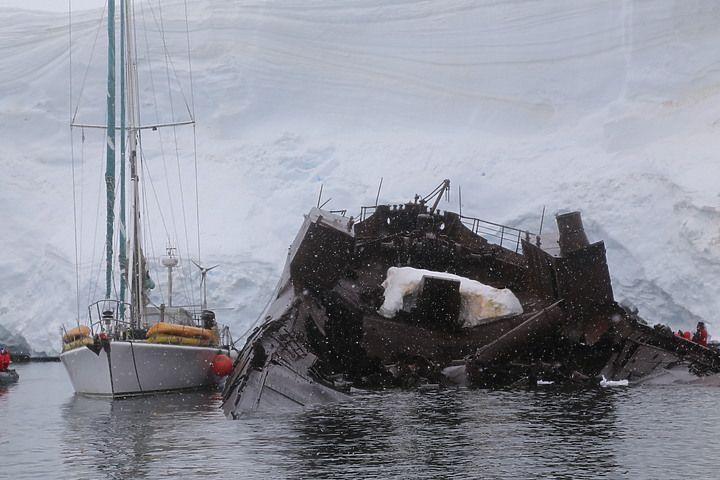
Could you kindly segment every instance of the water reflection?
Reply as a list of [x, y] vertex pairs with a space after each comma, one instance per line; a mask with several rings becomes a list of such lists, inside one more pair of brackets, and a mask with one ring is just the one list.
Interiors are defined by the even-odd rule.
[[[355, 401], [314, 408], [297, 416], [291, 426], [298, 434], [297, 440], [286, 446], [285, 450], [291, 458], [296, 458], [312, 478], [322, 479], [329, 478], [342, 478], [338, 472], [354, 473], [356, 477], [366, 475], [374, 470], [382, 468], [385, 463], [386, 453], [392, 450], [391, 440], [394, 430], [393, 422], [371, 397], [359, 398]], [[361, 465], [363, 469], [352, 468]]]
[[294, 426], [299, 432], [298, 441], [286, 446], [286, 453], [294, 458], [293, 463], [302, 465], [309, 478], [438, 478], [475, 478], [478, 449], [478, 441], [482, 443], [484, 439], [471, 435], [478, 420], [467, 411], [467, 392], [447, 390], [438, 392], [396, 392], [359, 396], [349, 403], [315, 408], [296, 418]]
[[720, 415], [720, 406], [717, 389], [712, 387], [689, 387], [676, 385], [660, 387], [642, 387], [634, 389], [632, 400], [623, 403], [618, 410], [618, 430], [623, 444], [617, 457], [631, 469], [632, 478], [650, 480], [684, 478], [717, 478], [717, 453], [720, 449], [720, 423], [716, 420]]
[[315, 408], [295, 417], [291, 424], [298, 436], [281, 441], [278, 447], [288, 458], [286, 465], [294, 465], [306, 474], [306, 478], [373, 478], [456, 479], [477, 478], [491, 472], [493, 478], [617, 478], [622, 476], [615, 456], [617, 441], [615, 405], [619, 393], [600, 390], [567, 392], [559, 391], [487, 391], [448, 390], [437, 392], [395, 392], [361, 396], [348, 403]]
[[530, 401], [527, 409], [521, 410], [521, 416], [533, 424], [539, 427], [535, 432], [539, 435], [598, 437], [604, 441], [612, 439], [616, 434], [614, 427], [616, 421], [615, 404], [617, 398], [624, 395], [622, 390], [600, 389], [577, 389], [573, 390], [561, 389], [548, 389], [532, 391], [528, 395]]
[[395, 426], [395, 453], [393, 461], [412, 461], [423, 474], [425, 478], [448, 478], [444, 475], [451, 475], [456, 478], [466, 478], [475, 465], [474, 452], [483, 441], [482, 437], [473, 435], [473, 426], [478, 420], [469, 412], [467, 392], [458, 390], [418, 392], [408, 395], [405, 401], [400, 400], [392, 409], [392, 416]]
[[[114, 400], [75, 395], [62, 406], [62, 414], [65, 424], [62, 451], [64, 462], [70, 471], [85, 472], [88, 476], [117, 479], [138, 478], [156, 478], [159, 470], [166, 474], [168, 470], [164, 465], [167, 460], [171, 461], [174, 454], [182, 456], [181, 451], [194, 441], [183, 436], [183, 425], [190, 421], [197, 422], [200, 416], [212, 417], [218, 415], [219, 393], [190, 392]], [[189, 431], [197, 431], [194, 426]], [[193, 444], [194, 450], [199, 446]]]
[[305, 410], [253, 414], [233, 422], [223, 416], [217, 391], [111, 401], [75, 396], [60, 363], [22, 366], [21, 381], [8, 387], [0, 398], [0, 422], [6, 434], [0, 438], [0, 477], [16, 479], [223, 479], [435, 479], [594, 479], [673, 480], [680, 478], [715, 478], [716, 453], [720, 450], [720, 405], [717, 388], [658, 387], [652, 386], [617, 389], [565, 390], [551, 387], [523, 390], [453, 390], [429, 392], [394, 391], [360, 394], [342, 404], [319, 406]]
[[[623, 390], [594, 389], [565, 391], [550, 388], [529, 393], [527, 406], [519, 411], [519, 421], [526, 423], [523, 429], [525, 451], [532, 449], [538, 454], [529, 466], [539, 473], [554, 478], [578, 479], [615, 478], [619, 475], [620, 465], [617, 458], [619, 438], [616, 404], [624, 395]], [[572, 466], [572, 473], [568, 472], [568, 466]]]
[[[701, 428], [693, 424], [698, 405], [711, 417], [719, 413], [714, 394], [698, 395], [698, 390], [622, 389], [561, 390], [553, 387], [523, 390], [452, 390], [421, 392], [394, 391], [358, 394], [348, 402], [318, 406], [304, 410], [253, 414], [236, 421], [227, 420], [221, 411], [219, 393], [182, 394], [112, 401], [73, 396], [63, 404], [60, 449], [67, 478], [140, 479], [144, 478], [223, 479], [259, 478], [316, 479], [534, 479], [595, 479], [649, 478], [669, 480], [680, 456], [719, 445], [720, 424], [706, 422]], [[690, 411], [678, 416], [670, 413], [679, 406]], [[699, 468], [683, 468], [701, 477]], [[680, 436], [682, 440], [670, 447], [671, 438]], [[677, 454], [667, 456], [667, 448], [677, 449]], [[658, 413], [670, 424], [658, 422]]]
[[17, 382], [15, 383], [1, 383], [0, 381], [0, 399], [14, 388], [17, 386]]

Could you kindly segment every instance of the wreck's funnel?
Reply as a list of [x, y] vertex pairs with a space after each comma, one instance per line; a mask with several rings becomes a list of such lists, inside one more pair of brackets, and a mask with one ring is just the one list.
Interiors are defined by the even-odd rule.
[[558, 226], [559, 236], [558, 242], [561, 256], [564, 256], [569, 253], [585, 247], [589, 245], [588, 239], [584, 231], [580, 212], [569, 212], [571, 213], [561, 214], [556, 216], [556, 221]]

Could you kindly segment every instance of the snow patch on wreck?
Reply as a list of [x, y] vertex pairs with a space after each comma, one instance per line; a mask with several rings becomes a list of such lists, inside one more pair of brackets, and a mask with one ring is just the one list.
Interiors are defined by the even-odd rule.
[[401, 310], [409, 312], [416, 307], [419, 295], [422, 296], [421, 287], [428, 282], [439, 280], [449, 280], [457, 283], [460, 299], [459, 320], [462, 327], [469, 328], [498, 319], [523, 313], [522, 306], [516, 296], [508, 289], [497, 289], [468, 278], [443, 272], [439, 272], [409, 267], [390, 267], [387, 272], [387, 277], [381, 285], [384, 290], [384, 302], [378, 311], [383, 317], [392, 318]]

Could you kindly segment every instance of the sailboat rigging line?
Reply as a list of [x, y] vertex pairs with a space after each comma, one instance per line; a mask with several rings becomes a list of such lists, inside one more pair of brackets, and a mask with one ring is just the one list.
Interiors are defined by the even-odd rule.
[[[70, 104], [71, 151], [73, 175], [73, 208], [75, 244], [76, 280], [77, 318], [79, 322], [81, 314], [80, 300], [81, 294], [81, 268], [83, 255], [81, 238], [83, 229], [82, 214], [78, 215], [78, 199], [76, 195], [78, 175], [76, 169], [76, 162], [75, 139], [72, 131], [77, 127], [82, 128], [82, 147], [80, 153], [81, 166], [85, 165], [84, 158], [85, 130], [83, 125], [76, 123], [77, 117], [93, 61], [104, 24], [103, 20], [106, 16], [106, 5], [104, 3], [101, 16], [98, 22], [90, 52], [90, 56], [85, 65], [84, 72], [75, 104]], [[68, 29], [70, 64], [70, 98], [74, 99], [73, 90], [75, 84], [73, 73], [73, 61], [72, 52], [73, 48], [72, 9], [68, 7]], [[101, 271], [97, 270], [95, 275], [91, 272], [90, 277], [96, 276], [96, 280], [93, 284], [98, 286]], [[83, 184], [83, 169], [81, 169], [79, 182]], [[96, 251], [94, 247], [91, 258], [95, 258]], [[97, 127], [107, 131], [107, 125]], [[83, 203], [82, 194], [79, 203]], [[99, 226], [96, 222], [95, 232]], [[95, 295], [91, 291], [88, 295]]]
[[[167, 126], [193, 125], [192, 139], [193, 143], [193, 159], [195, 171], [194, 185], [195, 189], [195, 204], [197, 224], [197, 236], [198, 258], [200, 260], [199, 199], [199, 192], [197, 176], [197, 151], [195, 147], [197, 143], [194, 120], [194, 110], [189, 107], [186, 95], [178, 76], [166, 39], [166, 32], [162, 12], [162, 5], [158, 3], [157, 13], [150, 2], [148, 8], [142, 12], [148, 11], [157, 29], [163, 48], [165, 68], [165, 75], [169, 100], [170, 115], [172, 119], [177, 118], [174, 109], [173, 90], [171, 82], [171, 76], [175, 79], [182, 98], [191, 120], [183, 122], [177, 122], [162, 124], [158, 123], [156, 127]], [[173, 128], [173, 134], [175, 147], [175, 159], [177, 171], [180, 207], [182, 218], [182, 233], [184, 237], [184, 251], [191, 252], [190, 245], [186, 201], [182, 171], [180, 167], [180, 155], [177, 129]], [[171, 226], [177, 243], [181, 237], [178, 231], [178, 223], [175, 217], [175, 209], [171, 209], [172, 222]], [[155, 88], [154, 73], [151, 62], [149, 66], [150, 86], [154, 96], [158, 97]], [[159, 133], [161, 156], [164, 165], [166, 158], [162, 133]], [[185, 34], [189, 46], [189, 24], [186, 17]], [[152, 43], [148, 39], [148, 28], [143, 28], [147, 47]], [[156, 118], [160, 118], [158, 107], [159, 102], [154, 102]], [[166, 174], [165, 178], [167, 191], [170, 192], [169, 178]], [[189, 297], [193, 296], [193, 291], [188, 289], [185, 283], [186, 292]], [[187, 48], [188, 60], [190, 61], [190, 49]], [[165, 223], [165, 231], [169, 233], [167, 223]], [[172, 202], [173, 196], [169, 196], [168, 200]], [[151, 22], [143, 22], [144, 26]], [[147, 51], [148, 59], [151, 53]], [[186, 268], [184, 262], [182, 268]], [[194, 297], [192, 303], [196, 303]]]
[[71, 127], [70, 132], [71, 146], [70, 144], [71, 154], [72, 186], [73, 208], [74, 249], [75, 259], [75, 288], [77, 325], [80, 325], [80, 272], [80, 259], [78, 227], [77, 198], [76, 172], [75, 165], [74, 139], [73, 130]]
[[185, 23], [186, 49], [188, 53], [187, 58], [188, 62], [188, 66], [190, 89], [190, 100], [191, 118], [195, 119], [194, 90], [193, 74], [192, 61], [192, 55], [190, 55], [191, 49], [190, 37], [189, 28], [189, 20], [187, 4], [187, 0], [183, 2], [185, 18]]
[[[148, 70], [150, 78], [150, 87], [153, 93], [155, 116], [159, 121], [160, 117], [154, 78], [154, 71], [152, 67], [152, 63], [148, 61]], [[153, 10], [152, 4], [148, 2], [148, 8], [158, 29], [163, 46], [166, 69], [167, 73], [167, 47], [165, 44], [162, 22], [158, 22]], [[169, 171], [165, 163], [166, 159], [162, 131], [158, 131], [160, 154], [165, 172]], [[148, 29], [143, 27], [143, 32], [145, 36], [145, 45], [147, 58], [152, 58], [149, 49], [150, 42], [148, 38]], [[171, 118], [175, 118], [172, 96], [168, 77], [168, 89], [170, 97], [168, 102], [171, 114]], [[173, 230], [175, 230], [175, 238], [177, 238], [176, 223], [174, 216], [174, 209], [170, 207], [170, 213], [172, 220]], [[169, 200], [171, 200], [169, 181], [168, 176], [164, 175], [166, 187], [168, 192]], [[168, 231], [167, 224], [163, 222], [165, 227], [166, 235]], [[158, 205], [157, 195], [157, 191], [154, 191]], [[175, 140], [177, 143], [177, 136]]]
[[[77, 97], [78, 100], [71, 114], [71, 116], [73, 123], [77, 116], [80, 105], [80, 100], [83, 96], [83, 92], [85, 88], [93, 58], [103, 25], [102, 19], [106, 17], [105, 13], [106, 11], [106, 3], [103, 7], [102, 14], [99, 21], [93, 43], [92, 45], [90, 57], [85, 64], [85, 72], [80, 87], [80, 91]], [[73, 31], [71, 27], [72, 23], [71, 8], [69, 8], [69, 32]], [[71, 85], [71, 90], [73, 85], [72, 78], [72, 57], [70, 57]], [[69, 51], [72, 51], [72, 36], [71, 39]], [[72, 92], [70, 98], [73, 99]]]
[[[100, 277], [102, 273], [101, 263], [95, 261], [98, 255], [104, 254], [104, 243], [102, 244], [102, 252], [98, 254], [98, 242], [92, 242], [92, 252], [90, 256], [91, 260], [92, 258], [90, 276], [92, 289], [89, 289], [86, 304], [90, 304], [93, 298], [98, 298], [97, 289], [100, 284]], [[102, 208], [102, 183], [97, 181], [97, 190], [95, 194], [96, 202], [94, 216], [95, 222], [93, 226], [92, 235], [93, 238], [102, 238], [99, 234], [101, 218], [100, 212]], [[81, 156], [82, 165], [85, 165], [84, 144]], [[79, 228], [80, 235], [82, 236], [84, 227], [81, 221]], [[101, 175], [102, 173], [99, 169], [95, 174]], [[82, 265], [82, 250], [80, 264]], [[81, 185], [83, 183], [81, 178]]]
[[[140, 165], [139, 167], [144, 173], [146, 181], [142, 183], [146, 185], [149, 184], [152, 189], [155, 199], [156, 204], [159, 205], [159, 201], [154, 187], [154, 183], [150, 174], [145, 165], [144, 156], [142, 155], [142, 151], [139, 147], [138, 162]], [[143, 222], [143, 226], [142, 230], [147, 233], [146, 237], [149, 244], [149, 251], [157, 251], [154, 246], [154, 242], [153, 238], [151, 225], [146, 214], [141, 220]], [[148, 212], [147, 187], [143, 187], [141, 191], [143, 210]], [[163, 228], [167, 233], [167, 229], [162, 209], [159, 209], [158, 215], [163, 226]], [[158, 289], [162, 298], [165, 298], [165, 296], [162, 284], [158, 284]], [[147, 261], [145, 263], [146, 270], [148, 268]], [[137, 283], [141, 283], [139, 279]]]
[[[185, 239], [185, 251], [190, 252], [190, 245], [188, 228], [187, 209], [185, 202], [185, 198], [182, 173], [180, 166], [180, 159], [179, 152], [177, 147], [178, 143], [177, 138], [177, 129], [173, 127], [173, 135], [175, 138], [175, 165], [177, 169], [178, 183], [180, 191], [180, 196], [182, 219], [183, 232]], [[183, 263], [183, 269], [187, 272], [188, 267], [187, 263]], [[194, 297], [192, 303], [196, 303]], [[188, 290], [191, 294], [192, 289]], [[177, 225], [174, 226], [177, 230]], [[187, 290], [187, 284], [185, 284], [186, 288]]]
[[[162, 43], [166, 66], [166, 71], [168, 74], [168, 84], [169, 82], [169, 73], [172, 72], [177, 83], [177, 86], [186, 109], [191, 118], [194, 118], [194, 109], [191, 109], [186, 96], [185, 91], [182, 87], [177, 70], [174, 65], [172, 57], [169, 53], [169, 49], [166, 40], [165, 30], [163, 20], [162, 7], [162, 3], [158, 1], [158, 6], [159, 14], [156, 14], [150, 2], [148, 2], [148, 9], [150, 12], [160, 35], [160, 39]], [[189, 40], [189, 29], [186, 15], [186, 26], [185, 30], [186, 36]], [[188, 57], [190, 57], [190, 50], [188, 47]], [[172, 118], [174, 118], [174, 112], [172, 112]], [[145, 30], [146, 36], [147, 34], [147, 30]]]
[[278, 282], [273, 292], [269, 297], [267, 302], [264, 306], [260, 312], [258, 316], [246, 330], [243, 334], [238, 337], [231, 345], [234, 349], [236, 343], [241, 339], [245, 339], [247, 335], [251, 332], [262, 318], [265, 318], [267, 310], [273, 300], [275, 300], [280, 289], [281, 282]]
[[[158, 29], [163, 46], [167, 86], [169, 97], [169, 105], [171, 118], [175, 118], [173, 97], [170, 82], [168, 56], [168, 49], [165, 41], [164, 28], [162, 21], [158, 22], [157, 18], [151, 4], [148, 2], [148, 8]], [[180, 195], [181, 208], [183, 219], [185, 242], [185, 249], [189, 250], [189, 242], [187, 236], [187, 225], [184, 200], [184, 196], [182, 190], [182, 179], [180, 174], [179, 161], [179, 154], [176, 147], [175, 152], [176, 163], [178, 171], [178, 186], [180, 190]], [[169, 168], [167, 168], [165, 148], [162, 131], [158, 131], [159, 140], [160, 156], [163, 166], [165, 172], [170, 172]], [[153, 97], [157, 99], [156, 85], [154, 73], [151, 62], [148, 62], [149, 82]], [[175, 209], [170, 207], [171, 224], [175, 240], [180, 238], [177, 228], [178, 223], [175, 217]], [[148, 38], [148, 29], [143, 27], [143, 32], [145, 36], [145, 42], [147, 58], [151, 58], [151, 53], [149, 49], [150, 42]], [[172, 195], [168, 176], [164, 175], [166, 188], [168, 195], [168, 201], [172, 204]], [[160, 116], [158, 102], [156, 99], [154, 102], [155, 118], [159, 120]], [[167, 222], [163, 221], [166, 235], [169, 239], [169, 231]], [[174, 128], [173, 133], [175, 145], [178, 145], [177, 132]], [[157, 191], [153, 190], [157, 201], [159, 206]]]
[[195, 189], [195, 202], [196, 206], [195, 210], [196, 214], [196, 225], [197, 253], [198, 263], [202, 264], [200, 233], [201, 228], [200, 219], [200, 203], [199, 199], [198, 168], [197, 145], [196, 128], [193, 123], [193, 162], [195, 183], [194, 181]]
[[[197, 254], [198, 262], [202, 265], [200, 233], [200, 208], [198, 174], [197, 139], [195, 122], [193, 120], [193, 150], [195, 198], [196, 208], [196, 225], [197, 247]], [[185, 0], [183, 3], [185, 19], [185, 29], [186, 45], [188, 68], [188, 77], [190, 88], [190, 109], [191, 119], [195, 120], [194, 85], [194, 78], [193, 74], [191, 48], [188, 8], [188, 2]]]
[[[75, 162], [74, 135], [74, 130], [72, 126], [70, 128], [70, 141], [72, 182], [73, 216], [74, 244], [75, 270], [75, 286], [76, 308], [76, 321], [78, 328], [80, 324], [80, 269], [79, 260], [80, 256], [79, 251], [78, 219], [77, 206], [77, 192]], [[68, 7], [68, 46], [69, 63], [72, 67], [73, 62], [72, 51], [72, 9]], [[69, 113], [72, 124], [73, 114], [72, 100], [73, 84], [72, 68], [69, 69], [69, 97], [71, 101], [69, 105]]]
[[[145, 156], [141, 156], [141, 168], [144, 173], [145, 185], [146, 187], [142, 189], [143, 199], [143, 204], [148, 211], [148, 184], [157, 209], [157, 214], [163, 227], [168, 243], [170, 238], [167, 220], [161, 207], [160, 194], [156, 188], [156, 184], [150, 172], [144, 157]], [[146, 215], [143, 230], [147, 232], [146, 239], [149, 245], [149, 251], [158, 251], [154, 245], [154, 240], [152, 224], [149, 222]], [[190, 303], [195, 305], [194, 292], [189, 289], [187, 283], [181, 283], [186, 297], [191, 299]], [[161, 283], [157, 283], [158, 292], [163, 299], [171, 292], [166, 292]], [[157, 259], [152, 263], [155, 274], [160, 277], [159, 268], [157, 264]], [[186, 274], [186, 270], [187, 266], [182, 262], [183, 273]], [[183, 275], [184, 278], [190, 275]], [[177, 232], [175, 234], [177, 239]], [[173, 222], [175, 221], [173, 216]]]
[[[145, 184], [149, 184], [155, 200], [155, 204], [159, 207], [161, 204], [158, 192], [155, 187], [155, 183], [151, 174], [147, 167], [143, 155], [143, 160], [140, 162], [142, 167], [141, 167], [144, 174], [144, 178], [146, 179]], [[165, 232], [167, 237], [168, 226], [164, 215], [162, 209], [158, 207], [158, 215], [162, 223]], [[144, 200], [143, 202], [147, 207], [147, 188], [143, 188], [143, 196]], [[151, 225], [147, 224], [145, 231], [150, 231], [150, 226]], [[152, 240], [152, 235], [147, 235], [150, 240]]]
[[[73, 108], [73, 77], [72, 73], [73, 57], [72, 53], [73, 49], [72, 47], [73, 43], [72, 28], [72, 16], [71, 0], [68, 0], [68, 59], [70, 67], [69, 70], [69, 97], [70, 101], [68, 106], [69, 108], [69, 115], [71, 125], [74, 119]], [[70, 137], [71, 141], [71, 155], [72, 153], [72, 146], [73, 142], [72, 133], [72, 127], [70, 127], [71, 133]]]

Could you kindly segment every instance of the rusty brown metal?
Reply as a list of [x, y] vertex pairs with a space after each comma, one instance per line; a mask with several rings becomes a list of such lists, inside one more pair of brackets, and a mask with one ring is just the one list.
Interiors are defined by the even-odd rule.
[[[688, 382], [720, 382], [720, 355], [716, 351], [675, 336], [666, 328], [652, 327], [614, 301], [604, 242], [589, 242], [578, 211], [556, 216], [559, 233], [538, 235], [488, 222], [482, 223], [500, 235], [481, 235], [480, 220], [472, 218], [471, 229], [457, 213], [437, 211], [437, 201], [429, 209], [423, 201], [363, 208], [359, 221], [313, 207], [294, 241], [276, 294], [261, 324], [247, 340], [223, 393], [223, 409], [233, 419], [246, 411], [301, 406], [320, 401], [336, 401], [346, 398], [352, 388], [443, 386], [461, 383], [477, 387], [533, 385], [540, 379], [566, 384], [598, 385], [598, 379], [639, 381], [681, 377]], [[466, 328], [459, 319], [464, 300], [458, 280], [447, 273], [500, 289], [511, 289], [522, 307], [523, 313], [497, 317]], [[424, 275], [417, 289], [405, 297], [402, 309], [387, 318], [379, 313], [386, 293], [382, 286], [391, 267], [409, 267], [435, 272]], [[513, 245], [504, 246], [505, 232], [513, 232], [522, 252]]]

